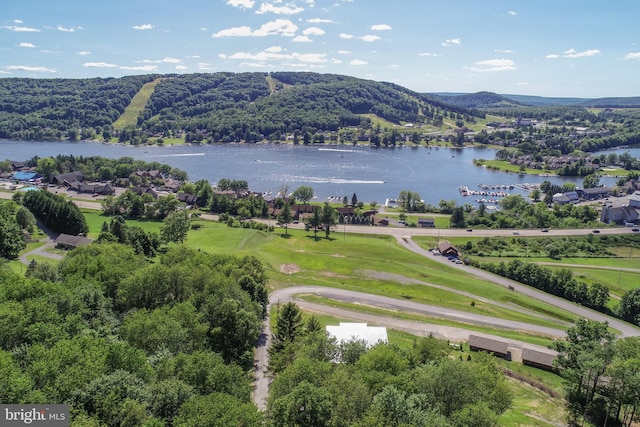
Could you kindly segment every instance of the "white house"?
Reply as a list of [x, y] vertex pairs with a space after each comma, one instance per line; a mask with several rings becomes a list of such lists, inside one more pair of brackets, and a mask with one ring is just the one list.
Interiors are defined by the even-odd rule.
[[326, 330], [329, 335], [336, 338], [337, 342], [347, 342], [355, 340], [361, 340], [366, 342], [367, 347], [371, 347], [379, 343], [387, 343], [388, 341], [386, 327], [379, 327], [369, 326], [365, 323], [357, 323], [341, 322], [339, 326], [327, 325]]

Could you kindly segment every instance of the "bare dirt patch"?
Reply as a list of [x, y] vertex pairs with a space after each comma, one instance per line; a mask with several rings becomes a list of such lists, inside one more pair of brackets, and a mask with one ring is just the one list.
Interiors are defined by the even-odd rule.
[[279, 271], [284, 274], [288, 274], [288, 275], [297, 273], [301, 271], [300, 267], [295, 264], [281, 264], [279, 267]]

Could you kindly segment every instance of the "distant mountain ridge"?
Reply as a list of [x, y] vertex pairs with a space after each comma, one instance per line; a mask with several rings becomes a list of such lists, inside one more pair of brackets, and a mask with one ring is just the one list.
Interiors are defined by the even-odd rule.
[[527, 95], [505, 94], [499, 94], [483, 91], [475, 93], [456, 93], [448, 92], [428, 93], [427, 95], [436, 97], [444, 102], [466, 108], [503, 108], [511, 106], [516, 107], [528, 106], [532, 107], [561, 106], [573, 106], [587, 108], [640, 108], [640, 97], [612, 97], [591, 99], [589, 98], [567, 97], [546, 97]]

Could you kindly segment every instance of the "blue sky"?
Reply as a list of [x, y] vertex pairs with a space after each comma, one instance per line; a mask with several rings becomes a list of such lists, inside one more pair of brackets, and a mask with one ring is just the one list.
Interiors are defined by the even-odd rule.
[[105, 77], [154, 73], [184, 73], [230, 71], [307, 71], [342, 74], [380, 81], [390, 81], [420, 92], [475, 92], [485, 90], [499, 93], [563, 97], [640, 96], [640, 2], [636, 0], [596, 1], [550, 0], [291, 0], [108, 0], [6, 0], [0, 12], [0, 77], [53, 77], [70, 78]]

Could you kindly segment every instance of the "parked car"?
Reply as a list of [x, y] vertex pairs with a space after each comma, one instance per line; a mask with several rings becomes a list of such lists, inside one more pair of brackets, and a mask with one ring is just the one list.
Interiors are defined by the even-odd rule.
[[472, 232], [474, 230], [470, 228], [470, 229], [465, 230], [468, 232]]
[[546, 228], [544, 228], [540, 230], [542, 231], [540, 232], [546, 232], [550, 231]]
[[601, 232], [599, 231], [601, 230], [595, 229], [594, 228], [593, 233], [597, 234]]
[[517, 231], [515, 231], [514, 230], [513, 235], [519, 235], [521, 234]]
[[633, 227], [632, 232], [639, 232], [640, 230], [640, 229], [636, 228], [634, 228]]

